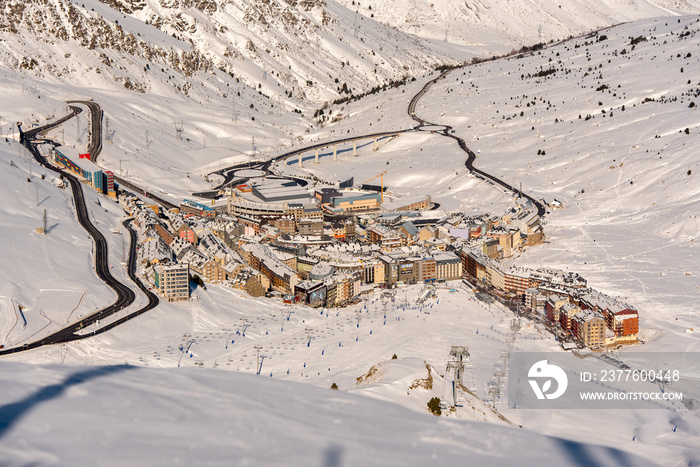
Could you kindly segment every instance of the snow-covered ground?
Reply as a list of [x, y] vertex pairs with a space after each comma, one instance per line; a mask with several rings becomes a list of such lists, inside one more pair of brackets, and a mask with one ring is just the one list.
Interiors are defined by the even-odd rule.
[[[698, 16], [643, 21], [603, 31], [596, 37], [578, 39], [526, 57], [490, 62], [452, 72], [423, 98], [417, 108], [426, 119], [451, 125], [479, 155], [475, 165], [548, 200], [559, 199], [565, 206], [547, 216], [548, 244], [529, 249], [513, 262], [520, 265], [554, 267], [581, 272], [593, 287], [622, 298], [639, 309], [644, 344], [622, 352], [662, 351], [698, 351], [696, 331], [700, 326], [697, 314], [700, 269], [697, 260], [698, 209], [700, 198], [695, 178], [700, 170], [695, 150], [700, 121], [697, 112], [700, 68], [697, 55]], [[564, 433], [627, 447], [666, 465], [684, 464], [698, 448], [697, 430], [691, 429], [682, 440], [671, 434], [677, 416], [670, 412], [532, 412], [503, 409], [505, 415], [528, 428], [550, 433]], [[432, 185], [431, 193], [445, 194], [460, 176], [452, 171], [463, 169], [458, 149], [435, 137], [403, 135], [374, 153], [368, 148], [356, 159], [323, 159], [321, 164], [306, 163], [305, 170], [330, 180], [357, 174], [360, 181], [387, 168], [386, 183], [397, 193], [404, 187], [403, 175], [418, 177], [417, 188]], [[392, 128], [387, 116], [401, 111], [404, 105], [387, 101], [374, 112], [382, 120], [371, 127], [373, 132]], [[436, 168], [424, 154], [439, 154], [446, 163]], [[392, 170], [392, 157], [400, 146], [403, 164]], [[526, 77], [552, 68], [559, 70], [545, 77]], [[476, 193], [487, 195], [494, 188], [474, 186]], [[686, 421], [694, 427], [698, 416], [691, 414]], [[434, 200], [451, 206], [444, 196], [434, 196]], [[413, 149], [410, 138], [424, 138]], [[646, 37], [632, 48], [632, 38]], [[470, 202], [467, 207], [483, 208], [483, 204]], [[647, 433], [640, 444], [638, 433]], [[423, 191], [407, 190], [414, 196]]]
[[[516, 263], [557, 267], [581, 272], [593, 287], [622, 297], [639, 308], [645, 345], [624, 351], [697, 351], [697, 339], [682, 330], [700, 327], [694, 310], [698, 297], [697, 230], [698, 184], [693, 182], [700, 172], [694, 150], [700, 123], [687, 92], [698, 92], [697, 16], [634, 23], [602, 32], [608, 40], [578, 39], [521, 59], [502, 60], [454, 71], [425, 96], [417, 109], [424, 118], [451, 125], [479, 155], [476, 165], [549, 200], [555, 197], [565, 205], [546, 218], [549, 243], [527, 250]], [[234, 415], [251, 401], [233, 388], [271, 395], [253, 403], [269, 408], [237, 418], [285, 425], [275, 418], [295, 403], [279, 396], [288, 392], [310, 406], [334, 382], [343, 390], [392, 401], [421, 412], [432, 395], [447, 396], [450, 377], [444, 370], [452, 344], [470, 347], [477, 395], [483, 396], [507, 348], [511, 314], [494, 304], [490, 309], [464, 290], [440, 289], [436, 300], [420, 310], [411, 307], [421, 287], [401, 289], [396, 302], [384, 304], [374, 295], [361, 305], [340, 310], [289, 309], [268, 299], [253, 299], [237, 291], [211, 285], [184, 304], [165, 304], [105, 335], [59, 347], [44, 348], [2, 359], [22, 362], [169, 367], [167, 371], [128, 370], [103, 381], [137, 407], [156, 407], [141, 425], [132, 421], [139, 414], [111, 406], [107, 419], [80, 415], [85, 431], [97, 437], [95, 425], [120, 427], [108, 435], [129, 441], [126, 424], [133, 425], [134, 441], [168, 422], [181, 421], [185, 428], [169, 431], [163, 443], [192, 443], [194, 453], [177, 456], [184, 462], [222, 438], [200, 439], [201, 413], [221, 415], [212, 388], [227, 387], [221, 403]], [[144, 187], [172, 194], [173, 201], [207, 185], [205, 171], [252, 153], [251, 136], [267, 157], [293, 144], [289, 134], [304, 135], [294, 145], [414, 125], [406, 115], [407, 102], [430, 77], [425, 77], [393, 90], [329, 109], [341, 121], [325, 127], [312, 126], [292, 114], [256, 113], [256, 121], [233, 122], [230, 106], [204, 103], [205, 91], [190, 100], [171, 94], [136, 95], [107, 87], [89, 92], [105, 108], [107, 141], [99, 163], [126, 176]], [[4, 204], [3, 232], [21, 248], [22, 262], [7, 260], [18, 255], [15, 247], [3, 253], [2, 339], [18, 318], [11, 301], [29, 307], [28, 326], [42, 327], [39, 310], [56, 310], [47, 321], [61, 322], [88, 289], [74, 316], [108, 304], [113, 294], [91, 271], [90, 241], [75, 220], [69, 194], [36, 177], [31, 181], [16, 144], [2, 141], [0, 151], [8, 169], [1, 174]], [[510, 203], [510, 196], [466, 174], [463, 155], [452, 141], [429, 133], [409, 133], [382, 145], [376, 153], [367, 145], [357, 157], [323, 158], [321, 164], [306, 163], [302, 170], [332, 181], [354, 175], [358, 183], [387, 170], [385, 181], [397, 199], [429, 194], [446, 209], [500, 212]], [[624, 449], [663, 465], [700, 463], [700, 435], [696, 412], [655, 410], [534, 412], [499, 406], [506, 418], [528, 430]], [[30, 82], [20, 73], [3, 69], [3, 89], [13, 96], [8, 107], [3, 104], [3, 135], [12, 121], [43, 122], [67, 112], [63, 99], [86, 96], [79, 84]], [[81, 450], [66, 452], [61, 436], [32, 436], [44, 427], [33, 415], [8, 425], [0, 447], [16, 465], [81, 454]], [[17, 385], [0, 407], [3, 411], [39, 385], [69, 377], [63, 369], [14, 365], [2, 374]], [[88, 202], [109, 244], [115, 276], [128, 282], [119, 262], [122, 236], [107, 231], [119, 225], [120, 212], [100, 198], [108, 213], [93, 203], [98, 196], [91, 194]], [[78, 394], [90, 398], [97, 411], [102, 385], [86, 391], [71, 383], [62, 404], [49, 404], [46, 421], [80, 413]], [[527, 325], [516, 337], [514, 350], [547, 351], [559, 348], [549, 335]], [[480, 435], [454, 438], [443, 431], [425, 435], [443, 440], [455, 456], [478, 455], [465, 438], [488, 439], [490, 427], [479, 424]], [[392, 433], [395, 406], [362, 400], [356, 421], [372, 413], [387, 414], [371, 426]], [[86, 144], [86, 113], [50, 135], [69, 144]], [[58, 224], [46, 237], [33, 233], [40, 223], [42, 206], [35, 207], [34, 183], [47, 193], [45, 204]], [[407, 390], [411, 383], [428, 375], [423, 361], [440, 372], [431, 391]], [[253, 384], [247, 375], [210, 372], [207, 368], [256, 373], [255, 345], [261, 345], [262, 371]], [[354, 386], [375, 365], [381, 366], [384, 379]], [[234, 417], [218, 418], [217, 432], [241, 432], [245, 427], [225, 425]], [[262, 432], [267, 443], [247, 443], [268, 450], [278, 432]], [[353, 427], [341, 437], [354, 444], [358, 433], [376, 433]], [[335, 406], [331, 401], [317, 414], [319, 425]], [[176, 139], [174, 122], [185, 121], [183, 141]], [[303, 412], [289, 422], [287, 434], [306, 419]], [[302, 464], [324, 452], [295, 453]], [[390, 449], [399, 461], [409, 452], [392, 443]], [[558, 70], [545, 78], [525, 78], [551, 67]], [[179, 418], [166, 409], [184, 405], [189, 409]], [[465, 411], [462, 418], [484, 420], [482, 412]], [[290, 446], [317, 435], [312, 432], [290, 439]], [[541, 449], [524, 449], [524, 453], [558, 451], [543, 444]], [[551, 463], [582, 463], [572, 457], [561, 457]], [[630, 37], [647, 36], [631, 50]], [[250, 457], [252, 463], [268, 461], [267, 457]], [[300, 170], [293, 164], [280, 167], [291, 172]], [[324, 389], [295, 386], [302, 381]], [[175, 397], [154, 401], [171, 390]], [[461, 424], [453, 430], [472, 433]], [[179, 365], [186, 376], [173, 375]], [[27, 90], [21, 98], [12, 89]]]
[[[381, 299], [378, 293], [359, 305], [337, 310], [319, 310], [302, 307], [285, 308], [269, 299], [253, 299], [239, 292], [212, 285], [206, 291], [198, 290], [191, 304], [163, 304], [154, 310], [108, 333], [81, 342], [39, 349], [7, 358], [18, 362], [96, 366], [122, 364], [149, 367], [219, 369], [256, 375], [261, 360], [259, 378], [270, 381], [300, 382], [327, 389], [335, 382], [341, 392], [347, 391], [403, 406], [414, 411], [427, 412], [426, 404], [432, 396], [452, 400], [451, 383], [453, 374], [445, 369], [452, 345], [469, 347], [474, 369], [465, 375], [465, 385], [476, 387], [476, 395], [490, 402], [487, 385], [495, 380], [496, 372], [507, 368], [505, 357], [509, 351], [558, 351], [559, 347], [550, 334], [528, 323], [512, 337], [512, 314], [499, 305], [486, 305], [456, 284], [454, 292], [449, 285], [438, 290], [438, 296], [421, 307], [414, 305], [423, 287], [415, 286], [400, 289], [394, 302]], [[580, 410], [552, 411], [511, 409], [504, 398], [496, 406], [508, 422], [493, 414], [485, 403], [466, 395], [464, 407], [449, 415], [459, 419], [521, 425], [527, 430], [618, 448], [633, 452], [661, 465], [696, 461], [700, 446], [697, 415], [680, 406], [666, 410], [650, 405], [650, 410], [586, 411]], [[432, 388], [426, 389], [423, 380], [432, 379]], [[260, 346], [260, 361], [254, 346]]]
[[429, 0], [379, 0], [359, 2], [355, 0], [339, 0], [342, 4], [358, 13], [423, 38], [440, 41], [444, 44], [461, 44], [478, 56], [504, 53], [521, 46], [556, 40], [614, 24], [652, 17], [697, 13], [700, 7], [697, 1], [659, 0], [600, 0], [593, 3], [574, 0], [563, 0], [555, 2], [544, 0], [533, 0], [526, 2], [517, 2], [506, 0], [444, 0], [437, 2]]
[[[574, 40], [524, 58], [497, 61], [457, 71], [435, 86], [426, 102], [426, 112], [452, 125], [474, 150], [480, 151], [477, 166], [546, 199], [559, 199], [565, 206], [547, 218], [548, 245], [527, 250], [516, 262], [521, 265], [558, 267], [580, 272], [593, 285], [612, 295], [621, 296], [640, 309], [640, 323], [649, 341], [643, 350], [697, 350], [697, 338], [681, 331], [700, 326], [695, 310], [700, 295], [698, 249], [700, 189], [696, 179], [700, 167], [695, 148], [700, 128], [700, 115], [694, 102], [700, 103], [700, 57], [696, 56], [700, 23], [697, 16], [633, 23], [601, 32], [608, 39], [598, 42], [596, 37]], [[558, 70], [545, 78], [526, 77], [548, 69]], [[631, 38], [646, 37], [632, 48]], [[465, 118], [462, 109], [469, 107], [471, 117]]]
[[0, 400], [0, 454], [6, 466], [41, 465], [111, 465], [158, 466], [197, 465], [360, 465], [417, 466], [453, 464], [469, 466], [510, 466], [514, 457], [523, 466], [588, 465], [606, 465], [647, 466], [652, 464], [632, 454], [613, 449], [539, 435], [515, 428], [482, 423], [439, 419], [427, 414], [419, 414], [401, 407], [341, 392], [241, 374], [201, 369], [161, 370], [124, 366], [85, 367], [24, 365], [2, 362], [0, 366], [0, 384], [4, 388]]
[[[0, 343], [6, 346], [18, 346], [30, 340], [34, 341], [66, 324], [107, 305], [117, 297], [95, 274], [92, 240], [78, 222], [69, 185], [65, 189], [57, 188], [58, 175], [38, 165], [23, 147], [3, 140], [0, 144], [0, 158], [5, 168], [0, 174], [0, 195], [4, 201], [0, 208], [0, 224], [5, 239], [0, 247], [0, 255], [3, 259], [3, 266], [0, 270], [0, 294], [2, 301], [0, 320]], [[128, 280], [125, 269], [119, 265], [122, 254], [122, 239], [126, 234], [114, 234], [109, 231], [119, 225], [117, 220], [122, 216], [121, 209], [106, 198], [98, 195], [91, 188], [83, 186], [91, 218], [108, 241], [113, 274], [122, 281]], [[42, 227], [44, 210], [46, 210], [46, 235], [38, 234], [36, 229]], [[129, 238], [125, 240], [128, 253]]]
[[[645, 336], [654, 349], [694, 350], [697, 339], [682, 330], [700, 327], [694, 309], [700, 295], [700, 264], [696, 260], [700, 185], [694, 181], [700, 171], [694, 143], [700, 130], [700, 81], [700, 59], [696, 53], [700, 23], [697, 16], [643, 21], [602, 31], [599, 36], [577, 39], [524, 57], [489, 62], [454, 71], [433, 87], [417, 106], [417, 113], [427, 120], [450, 125], [478, 155], [475, 165], [547, 201], [558, 199], [565, 206], [546, 216], [547, 245], [529, 249], [514, 262], [520, 265], [557, 267], [577, 271], [597, 287], [614, 296], [620, 296], [639, 308]], [[452, 140], [424, 133], [406, 133], [373, 152], [371, 144], [360, 150], [357, 159], [345, 154], [337, 162], [325, 156], [318, 165], [307, 161], [302, 170], [333, 182], [355, 175], [358, 183], [386, 170], [385, 183], [396, 195], [415, 196], [429, 194], [448, 209], [499, 211], [511, 202], [510, 195], [468, 176], [464, 167], [465, 155]], [[359, 119], [359, 133], [411, 127], [405, 116], [405, 100], [387, 99], [375, 106], [367, 105], [364, 115], [372, 115], [371, 128], [367, 119]], [[331, 132], [326, 132], [318, 140], [344, 133], [344, 121]], [[279, 166], [289, 173], [298, 173], [297, 163]], [[550, 69], [558, 70], [543, 77], [531, 76]], [[632, 48], [631, 38], [647, 37]]]

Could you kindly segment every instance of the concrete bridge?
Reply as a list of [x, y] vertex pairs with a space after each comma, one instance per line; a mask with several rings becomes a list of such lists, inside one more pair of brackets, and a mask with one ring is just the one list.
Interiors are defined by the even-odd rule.
[[[318, 164], [320, 157], [333, 156], [333, 160], [337, 160], [339, 154], [352, 151], [352, 156], [357, 157], [357, 149], [373, 144], [373, 151], [377, 151], [379, 141], [384, 139], [397, 137], [411, 129], [388, 132], [383, 132], [347, 138], [321, 143], [296, 150], [274, 158], [275, 161], [287, 160], [287, 165], [291, 165], [296, 162], [299, 167], [303, 167], [304, 161], [314, 160]], [[338, 149], [338, 146], [348, 143], [352, 143], [352, 148]], [[332, 148], [330, 152], [320, 153], [323, 148]], [[314, 155], [304, 157], [304, 154], [311, 152], [313, 150]], [[358, 141], [369, 140], [367, 143], [358, 145]]]

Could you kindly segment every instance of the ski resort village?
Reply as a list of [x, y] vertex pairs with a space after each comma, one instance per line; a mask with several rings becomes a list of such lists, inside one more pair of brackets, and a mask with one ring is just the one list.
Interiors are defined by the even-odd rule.
[[[133, 217], [138, 236], [139, 268], [143, 277], [166, 300], [188, 300], [190, 283], [184, 279], [189, 274], [196, 284], [212, 283], [243, 290], [252, 297], [269, 296], [281, 303], [333, 308], [360, 303], [364, 297], [413, 284], [425, 284], [426, 293], [419, 295], [418, 302], [436, 298], [436, 285], [449, 283], [454, 287], [466, 287], [487, 302], [497, 299], [515, 312], [547, 325], [562, 340], [597, 349], [620, 343], [638, 343], [638, 311], [632, 306], [589, 288], [585, 279], [577, 274], [560, 270], [506, 266], [503, 262], [530, 246], [540, 244], [545, 238], [535, 207], [529, 200], [514, 197], [514, 206], [500, 216], [488, 214], [473, 216], [440, 210], [380, 210], [381, 195], [348, 189], [322, 188], [311, 195], [293, 182], [263, 179], [255, 183], [239, 185], [219, 202], [205, 203], [184, 199], [177, 208], [166, 210], [125, 193], [119, 200], [125, 211]], [[352, 215], [324, 222], [326, 210], [339, 205], [343, 214], [349, 211]], [[354, 203], [368, 199], [376, 203], [357, 209]]]
[[700, 156], [700, 3], [696, 0], [515, 1], [339, 0], [8, 0], [0, 3], [0, 180], [0, 386], [0, 465], [248, 465], [689, 466], [700, 465], [700, 261]]

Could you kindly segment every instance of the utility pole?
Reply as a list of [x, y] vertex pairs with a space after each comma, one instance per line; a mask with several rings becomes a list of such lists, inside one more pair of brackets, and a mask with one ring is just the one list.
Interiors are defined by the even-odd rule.
[[47, 213], [46, 209], [44, 209], [43, 216], [43, 227], [39, 228], [36, 229], [37, 233], [46, 234], [47, 220]]
[[259, 375], [261, 371], [260, 358], [260, 351], [262, 350], [262, 346], [258, 345], [255, 345], [254, 347], [256, 354], [256, 374]]
[[464, 385], [464, 377], [466, 372], [468, 389], [475, 393], [476, 391], [476, 387], [473, 375], [473, 368], [468, 347], [462, 346], [451, 346], [450, 356], [454, 359], [447, 362], [447, 367], [446, 371], [454, 370], [454, 375], [453, 380], [461, 385]]
[[504, 373], [502, 369], [499, 367], [497, 367], [495, 372], [494, 375], [496, 379], [496, 383], [497, 393], [499, 399], [502, 393], [501, 392], [502, 378], [504, 377]]
[[176, 139], [182, 140], [183, 136], [184, 122], [174, 122], [173, 125], [175, 126], [176, 132]]
[[248, 326], [249, 326], [247, 318], [240, 318], [241, 326], [242, 332], [241, 330], [241, 334], [244, 338], [245, 337], [245, 333]]
[[496, 398], [499, 391], [498, 387], [494, 384], [496, 383], [493, 383], [489, 384], [488, 389], [489, 394], [491, 394], [492, 398], [492, 407], [495, 408], [496, 406]]
[[191, 334], [186, 334], [182, 337], [186, 337], [186, 342], [184, 346], [181, 345], [180, 348], [181, 353], [178, 362], [178, 368], [179, 368], [181, 364], [182, 358], [184, 354], [189, 353], [190, 349], [192, 345], [195, 341], [195, 339], [190, 340]]
[[463, 365], [462, 361], [447, 361], [446, 371], [448, 372], [452, 370], [453, 372], [452, 393], [453, 391], [453, 405], [457, 406], [457, 388], [458, 388], [457, 384], [461, 384]]

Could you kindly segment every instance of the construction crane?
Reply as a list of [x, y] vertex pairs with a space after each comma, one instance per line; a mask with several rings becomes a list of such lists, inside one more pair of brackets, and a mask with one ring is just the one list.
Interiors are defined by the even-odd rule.
[[366, 184], [366, 183], [375, 179], [381, 177], [381, 192], [380, 190], [381, 198], [381, 202], [383, 205], [383, 196], [384, 188], [383, 175], [387, 173], [386, 169], [379, 174], [371, 179], [367, 180], [360, 185], [362, 185]]

